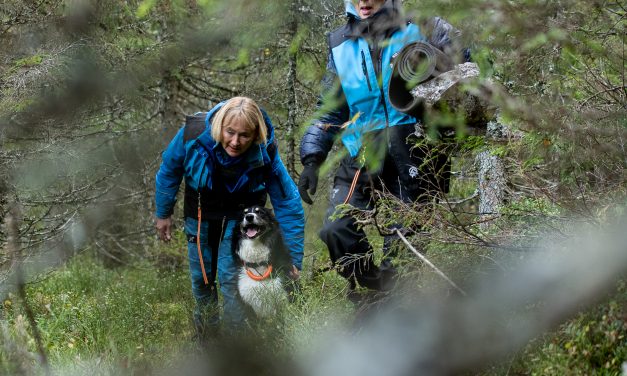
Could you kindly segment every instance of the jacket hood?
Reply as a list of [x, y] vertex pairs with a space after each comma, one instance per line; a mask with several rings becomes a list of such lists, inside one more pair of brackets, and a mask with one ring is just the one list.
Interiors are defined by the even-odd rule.
[[360, 17], [356, 8], [353, 2], [349, 0], [345, 0], [345, 7], [346, 15], [349, 19], [351, 18], [360, 19]]

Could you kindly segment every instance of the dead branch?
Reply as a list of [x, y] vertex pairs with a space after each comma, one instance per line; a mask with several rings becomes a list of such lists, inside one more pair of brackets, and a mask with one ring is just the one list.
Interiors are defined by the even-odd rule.
[[413, 253], [417, 256], [426, 264], [430, 267], [439, 275], [443, 278], [465, 297], [467, 293], [459, 287], [448, 277], [441, 271], [423, 255], [414, 248], [407, 240], [403, 235], [400, 230], [396, 229], [394, 231], [397, 235]]

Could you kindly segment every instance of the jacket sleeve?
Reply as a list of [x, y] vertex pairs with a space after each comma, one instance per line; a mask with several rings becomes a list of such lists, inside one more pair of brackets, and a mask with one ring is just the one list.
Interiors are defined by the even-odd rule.
[[296, 185], [289, 175], [277, 151], [272, 163], [272, 173], [267, 188], [275, 215], [278, 221], [291, 256], [293, 264], [300, 270], [302, 268], [302, 264], [304, 249], [304, 233], [305, 223], [304, 212], [299, 194]]
[[176, 201], [176, 196], [184, 174], [184, 168], [185, 152], [183, 140], [183, 128], [181, 128], [165, 150], [162, 155], [162, 162], [156, 176], [156, 191], [155, 195], [156, 213], [157, 218], [167, 218], [172, 215]]
[[439, 17], [433, 17], [427, 21], [426, 25], [423, 28], [426, 34], [429, 43], [444, 52], [451, 55], [458, 55], [462, 61], [466, 62], [470, 61], [470, 49], [461, 47], [461, 31], [453, 27], [450, 23]]
[[340, 126], [349, 120], [349, 109], [338, 77], [337, 72], [331, 53], [329, 53], [326, 71], [321, 83], [322, 91], [318, 101], [315, 119], [312, 124], [305, 132], [301, 141], [300, 156], [302, 162], [313, 159], [318, 163], [322, 163], [330, 150], [337, 135], [340, 131]]

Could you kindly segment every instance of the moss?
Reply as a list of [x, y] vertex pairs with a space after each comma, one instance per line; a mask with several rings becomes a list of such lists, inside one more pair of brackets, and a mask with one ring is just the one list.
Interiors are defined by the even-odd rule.
[[46, 56], [47, 55], [41, 54], [37, 54], [32, 56], [19, 59], [15, 61], [14, 66], [17, 68], [26, 68], [41, 65]]

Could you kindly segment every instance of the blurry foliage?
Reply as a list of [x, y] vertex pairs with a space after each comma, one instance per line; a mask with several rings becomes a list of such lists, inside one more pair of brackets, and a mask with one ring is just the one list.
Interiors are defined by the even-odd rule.
[[44, 56], [40, 55], [35, 55], [28, 57], [20, 59], [19, 59], [14, 63], [16, 68], [25, 67], [31, 67], [36, 66], [41, 64], [44, 58]]
[[[291, 11], [287, 5], [274, 2], [162, 1], [101, 1], [76, 0], [60, 3], [7, 1], [1, 6], [0, 41], [5, 47], [0, 54], [0, 115], [7, 126], [2, 133], [2, 150], [0, 168], [6, 184], [0, 215], [4, 216], [9, 204], [20, 206], [26, 219], [22, 235], [29, 243], [56, 242], [63, 236], [63, 225], [70, 218], [79, 219], [83, 212], [114, 202], [115, 221], [104, 218], [97, 228], [89, 229], [98, 247], [123, 263], [128, 252], [133, 256], [149, 256], [147, 237], [152, 234], [153, 178], [159, 162], [159, 155], [181, 124], [186, 114], [209, 109], [218, 102], [235, 95], [246, 95], [255, 98], [271, 115], [280, 141], [293, 145], [283, 158], [295, 174], [295, 130], [306, 118], [316, 100], [318, 83], [324, 68], [325, 41], [319, 38], [318, 25], [329, 25], [332, 2], [314, 2], [300, 4]], [[295, 86], [285, 84], [288, 58], [295, 61]], [[288, 120], [288, 110], [295, 114]]]

